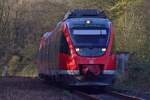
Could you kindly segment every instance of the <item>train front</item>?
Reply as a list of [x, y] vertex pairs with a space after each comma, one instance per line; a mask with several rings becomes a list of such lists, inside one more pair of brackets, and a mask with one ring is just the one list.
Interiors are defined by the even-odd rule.
[[116, 59], [114, 54], [112, 54], [113, 35], [111, 23], [108, 19], [104, 18], [69, 18], [71, 19], [67, 19], [64, 23], [65, 27], [64, 28], [64, 33], [69, 46], [70, 51], [71, 55], [70, 56], [70, 60], [67, 65], [67, 72], [70, 73], [71, 79], [72, 77], [71, 82], [69, 78], [67, 79], [70, 83], [70, 85], [80, 86], [91, 85], [101, 85], [99, 86], [107, 85], [111, 85], [113, 82], [115, 78], [116, 63]]

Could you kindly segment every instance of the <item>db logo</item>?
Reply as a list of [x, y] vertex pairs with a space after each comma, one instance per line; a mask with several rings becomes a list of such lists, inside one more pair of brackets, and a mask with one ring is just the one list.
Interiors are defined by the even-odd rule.
[[94, 64], [94, 61], [93, 60], [89, 60], [89, 64]]

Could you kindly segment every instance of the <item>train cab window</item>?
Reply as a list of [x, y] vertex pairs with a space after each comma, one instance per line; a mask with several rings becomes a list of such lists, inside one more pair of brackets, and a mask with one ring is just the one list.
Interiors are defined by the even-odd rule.
[[78, 46], [82, 47], [80, 46], [85, 47], [86, 45], [86, 47], [88, 46], [101, 47], [99, 48], [103, 47], [107, 47], [108, 37], [108, 33], [109, 33], [107, 29], [103, 28], [104, 29], [73, 29], [72, 32], [72, 40], [74, 44], [74, 46]]
[[65, 53], [69, 55], [70, 55], [70, 52], [68, 44], [63, 32], [61, 33], [62, 35], [61, 34], [61, 39], [60, 43], [61, 41], [60, 47], [60, 51], [61, 53]]

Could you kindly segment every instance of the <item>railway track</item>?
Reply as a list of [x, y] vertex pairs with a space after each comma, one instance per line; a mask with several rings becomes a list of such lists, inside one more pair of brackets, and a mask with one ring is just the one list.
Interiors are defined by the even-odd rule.
[[120, 93], [116, 91], [108, 91], [107, 93], [110, 95], [117, 97], [124, 100], [143, 100], [145, 99], [135, 96], [129, 95], [122, 93]]
[[[84, 92], [81, 90], [73, 89], [71, 89], [72, 92], [70, 93], [77, 95], [77, 96], [82, 98], [86, 100], [146, 100], [144, 99], [139, 97], [133, 96], [118, 92], [117, 90], [107, 90], [107, 89], [102, 91], [98, 90], [96, 90], [97, 93], [93, 93], [94, 91], [92, 90], [91, 89], [92, 94], [90, 93], [85, 92], [86, 91], [91, 91], [88, 89], [89, 90], [84, 89]], [[25, 89], [30, 90], [30, 88], [41, 91], [41, 90], [45, 89], [46, 91], [48, 87], [49, 89], [49, 85], [46, 85], [39, 80], [39, 78], [35, 77], [8, 77], [4, 78], [6, 77], [1, 77], [1, 82], [0, 80], [1, 86], [6, 87], [12, 87], [13, 89], [17, 88], [21, 89]], [[57, 88], [59, 88], [58, 85]], [[62, 89], [64, 89], [63, 87]], [[1, 88], [2, 90], [2, 87]]]
[[94, 94], [91, 95], [91, 94], [84, 93], [86, 92], [77, 91], [73, 91], [73, 93], [77, 95], [86, 100], [145, 100], [145, 99], [138, 97], [129, 95], [115, 91], [105, 91], [104, 93], [96, 94], [92, 95]]

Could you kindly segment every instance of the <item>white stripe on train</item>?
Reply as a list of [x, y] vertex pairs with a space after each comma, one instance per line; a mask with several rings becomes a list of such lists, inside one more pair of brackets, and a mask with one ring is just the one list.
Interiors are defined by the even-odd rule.
[[104, 70], [103, 73], [106, 74], [111, 74], [109, 75], [114, 74], [115, 74], [116, 71], [114, 70]]
[[80, 74], [79, 70], [60, 70], [59, 73], [62, 74], [75, 75], [79, 75]]
[[[61, 74], [74, 75], [79, 75], [80, 74], [79, 70], [61, 70], [60, 69], [59, 74]], [[110, 75], [115, 74], [115, 70], [105, 70], [104, 69], [103, 74], [109, 74]]]

